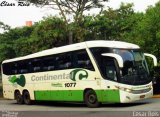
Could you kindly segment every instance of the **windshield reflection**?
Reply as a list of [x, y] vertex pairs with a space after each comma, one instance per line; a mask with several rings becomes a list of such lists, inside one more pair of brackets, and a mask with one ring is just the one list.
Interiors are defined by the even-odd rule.
[[113, 52], [120, 55], [122, 58], [124, 62], [124, 67], [122, 68], [120, 74], [121, 72], [121, 77], [120, 81], [123, 83], [128, 84], [132, 84], [136, 85], [149, 83], [151, 80], [151, 78], [149, 76], [149, 72], [146, 62], [144, 58], [144, 55], [138, 50], [133, 50], [117, 49], [113, 49]]
[[[141, 85], [150, 83], [152, 79], [149, 76], [149, 72], [146, 61], [145, 62], [144, 54], [138, 49], [127, 49], [111, 48], [101, 47], [97, 47], [95, 48], [90, 48], [91, 51], [96, 61], [98, 67], [103, 78], [109, 80], [116, 82], [119, 82], [124, 84], [133, 85]], [[119, 67], [115, 59], [111, 57], [101, 55], [105, 53], [113, 53], [117, 54], [121, 56], [124, 62], [123, 64], [124, 64], [122, 69], [120, 68]]]

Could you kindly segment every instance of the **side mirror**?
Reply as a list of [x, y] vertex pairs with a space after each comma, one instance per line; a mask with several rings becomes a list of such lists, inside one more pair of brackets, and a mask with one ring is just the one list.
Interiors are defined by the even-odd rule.
[[105, 56], [111, 57], [116, 59], [120, 68], [123, 68], [123, 60], [121, 56], [117, 54], [111, 53], [104, 53], [100, 55]]
[[155, 66], [157, 66], [157, 59], [154, 55], [146, 53], [144, 53], [145, 56], [150, 57], [153, 59], [154, 65]]

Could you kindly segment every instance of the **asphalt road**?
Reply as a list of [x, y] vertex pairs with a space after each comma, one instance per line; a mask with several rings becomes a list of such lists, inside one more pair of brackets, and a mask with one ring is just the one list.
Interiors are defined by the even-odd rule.
[[47, 102], [36, 102], [32, 105], [20, 105], [16, 104], [14, 100], [7, 100], [1, 99], [0, 102], [0, 116], [5, 117], [6, 117], [7, 114], [11, 115], [7, 117], [13, 117], [14, 114], [14, 117], [60, 117], [106, 117], [160, 117], [160, 98], [151, 98], [153, 99], [149, 99], [132, 103], [124, 104], [103, 104], [101, 107], [97, 108], [89, 108], [84, 105], [85, 104], [73, 103]]

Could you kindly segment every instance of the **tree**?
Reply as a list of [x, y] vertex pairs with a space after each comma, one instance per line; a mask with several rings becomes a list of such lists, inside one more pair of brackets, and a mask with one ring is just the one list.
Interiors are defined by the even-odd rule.
[[130, 34], [132, 32], [133, 28], [138, 21], [138, 17], [136, 17], [136, 14], [133, 9], [133, 4], [126, 4], [122, 3], [120, 7], [121, 8], [115, 9], [109, 8], [106, 10], [102, 11], [102, 13], [95, 16], [88, 16], [84, 18], [84, 22], [83, 22], [84, 27], [83, 28], [87, 30], [83, 32], [87, 33], [84, 35], [85, 40], [91, 39], [94, 40], [98, 39], [109, 40], [115, 40], [130, 41], [129, 38], [131, 37], [127, 37], [129, 33]]
[[12, 58], [16, 57], [16, 54], [12, 46], [8, 44], [1, 44], [0, 47], [0, 52], [1, 50], [0, 57], [0, 62], [1, 64], [3, 60]]
[[46, 17], [48, 18], [44, 18], [42, 21], [38, 22], [33, 31], [30, 37], [27, 42], [29, 43], [31, 44], [29, 44], [32, 51], [35, 52], [59, 46], [66, 45], [67, 43], [67, 38], [66, 34], [68, 34], [68, 32], [66, 32], [65, 27], [65, 23], [62, 19], [55, 17]]
[[[103, 4], [101, 3], [108, 1], [106, 0], [25, 0], [28, 2], [35, 4], [37, 6], [41, 6], [41, 7], [45, 6], [49, 6], [51, 8], [59, 11], [60, 13], [60, 14], [64, 20], [66, 25], [67, 25], [66, 27], [66, 31], [68, 31], [69, 43], [73, 43], [73, 29], [74, 29], [79, 32], [79, 31], [82, 32], [80, 24], [82, 20], [84, 17], [84, 12], [91, 9], [96, 8], [101, 8], [101, 9], [103, 8]], [[74, 25], [68, 25], [70, 21], [71, 20], [66, 17], [68, 16], [72, 16], [73, 18]], [[80, 38], [79, 37], [75, 37], [75, 40], [80, 40]]]
[[10, 31], [5, 32], [2, 34], [0, 34], [0, 52], [1, 50], [0, 57], [0, 62], [1, 62], [6, 59], [10, 59], [16, 57], [22, 56], [32, 53], [32, 50], [29, 49], [29, 45], [27, 45], [27, 43], [31, 34], [33, 30], [34, 25], [33, 27], [24, 27], [12, 29], [8, 30]]
[[136, 30], [138, 31], [135, 33], [135, 37], [138, 37], [137, 40], [141, 41], [141, 45], [145, 51], [153, 54], [158, 58], [159, 61], [160, 59], [160, 45], [159, 47], [160, 43], [160, 22], [159, 24], [160, 20], [160, 1], [154, 6], [155, 7], [151, 6], [147, 9], [145, 14], [144, 14], [143, 18], [138, 24]]
[[10, 26], [6, 24], [4, 24], [4, 23], [0, 21], [0, 28], [4, 30], [5, 31], [6, 30], [10, 30]]
[[46, 6], [50, 6], [50, 8], [60, 11], [60, 14], [63, 18], [66, 23], [68, 23], [67, 15], [72, 15], [74, 19], [75, 23], [77, 23], [81, 22], [81, 19], [82, 21], [84, 11], [85, 11], [89, 10], [93, 8], [103, 8], [103, 4], [102, 3], [106, 1], [109, 1], [107, 0], [25, 0], [28, 2], [35, 4], [37, 6], [42, 6], [40, 7]]

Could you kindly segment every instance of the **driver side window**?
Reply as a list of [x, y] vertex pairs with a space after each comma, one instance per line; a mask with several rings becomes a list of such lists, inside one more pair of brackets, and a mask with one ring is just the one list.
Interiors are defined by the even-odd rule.
[[116, 81], [117, 81], [117, 74], [115, 64], [114, 59], [106, 57], [103, 57], [102, 63], [103, 67], [102, 73], [103, 71], [104, 76], [107, 76], [105, 78], [109, 80]]

